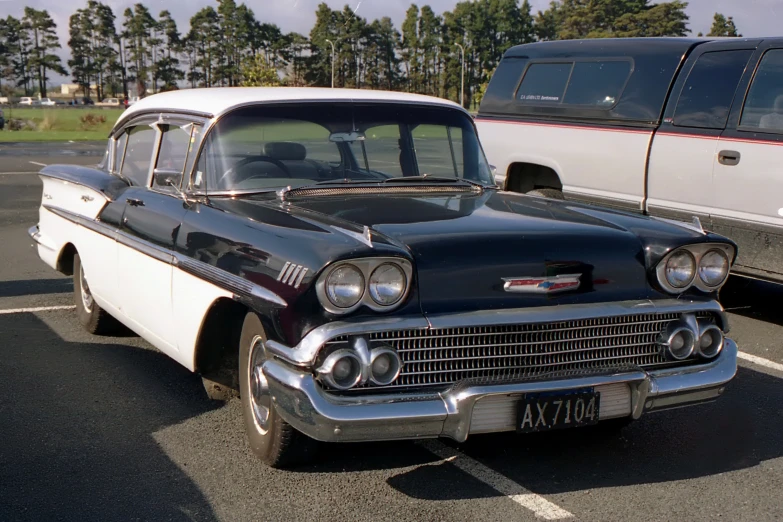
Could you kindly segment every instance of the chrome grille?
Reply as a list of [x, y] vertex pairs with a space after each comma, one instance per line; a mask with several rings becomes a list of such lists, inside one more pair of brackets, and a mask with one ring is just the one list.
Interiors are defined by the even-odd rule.
[[[676, 362], [668, 361], [656, 343], [659, 334], [668, 323], [679, 318], [679, 313], [643, 314], [547, 323], [484, 326], [457, 328], [388, 331], [369, 334], [370, 343], [373, 347], [382, 344], [391, 345], [399, 354], [404, 364], [399, 378], [386, 388], [415, 387], [445, 385], [466, 379], [499, 380], [532, 378], [549, 373], [592, 371], [629, 367], [651, 368], [666, 365], [685, 365], [695, 361], [691, 360]], [[349, 347], [347, 335], [328, 341], [329, 348]], [[710, 317], [709, 313], [700, 313], [697, 317]]]

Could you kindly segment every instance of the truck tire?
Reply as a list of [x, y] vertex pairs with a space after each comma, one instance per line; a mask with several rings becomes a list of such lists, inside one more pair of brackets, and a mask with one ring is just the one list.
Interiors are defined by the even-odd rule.
[[271, 467], [282, 468], [307, 462], [313, 458], [317, 449], [316, 441], [299, 432], [279, 416], [271, 399], [266, 379], [261, 371], [256, 368], [264, 360], [263, 343], [266, 339], [264, 329], [260, 319], [255, 313], [249, 312], [245, 317], [240, 338], [239, 357], [240, 385], [240, 395], [245, 428], [250, 447], [254, 454]]
[[101, 335], [107, 335], [115, 332], [119, 329], [119, 325], [118, 321], [96, 303], [93, 298], [88, 285], [81, 262], [79, 254], [74, 255], [73, 267], [74, 287], [74, 303], [76, 307], [76, 314], [78, 320], [85, 330], [92, 334]]
[[538, 188], [527, 192], [528, 195], [543, 197], [553, 199], [563, 200], [565, 199], [562, 191], [556, 189], [546, 188]]

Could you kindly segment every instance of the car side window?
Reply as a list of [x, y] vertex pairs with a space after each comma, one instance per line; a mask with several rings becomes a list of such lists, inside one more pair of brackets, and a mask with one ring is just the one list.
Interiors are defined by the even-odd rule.
[[455, 127], [447, 127], [440, 125], [430, 125], [424, 124], [416, 127], [412, 133], [420, 174], [426, 174], [437, 176], [459, 177], [463, 170], [462, 129]]
[[147, 185], [150, 164], [152, 159], [152, 153], [156, 142], [157, 132], [155, 128], [145, 125], [141, 125], [131, 129], [128, 135], [126, 149], [121, 169], [121, 174], [132, 181], [136, 185], [143, 186]]
[[119, 173], [121, 168], [123, 158], [125, 153], [125, 149], [127, 142], [128, 132], [123, 132], [115, 141], [115, 150], [114, 154], [112, 172]]
[[174, 125], [159, 125], [162, 136], [155, 168], [155, 175], [152, 183], [157, 187], [168, 187], [167, 183], [170, 178], [176, 186], [180, 185], [181, 180], [190, 147], [193, 125], [188, 124], [184, 126]]
[[403, 176], [399, 161], [400, 153], [400, 132], [399, 125], [380, 125], [366, 129], [366, 136], [364, 141], [357, 141], [349, 143], [350, 148], [361, 168], [383, 171], [394, 176]]
[[689, 74], [677, 103], [673, 120], [675, 126], [715, 129], [721, 129], [725, 127], [731, 105], [740, 80], [752, 52], [748, 50], [706, 52], [700, 56]]
[[765, 53], [755, 73], [742, 113], [740, 127], [749, 128], [756, 131], [767, 132], [783, 132], [783, 49], [776, 49]]

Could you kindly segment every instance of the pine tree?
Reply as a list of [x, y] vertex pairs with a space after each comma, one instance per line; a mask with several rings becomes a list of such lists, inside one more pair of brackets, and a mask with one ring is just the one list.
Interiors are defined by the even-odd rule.
[[713, 23], [711, 29], [707, 36], [718, 37], [741, 37], [742, 35], [738, 33], [737, 28], [731, 16], [727, 17], [720, 13], [714, 13]]
[[41, 97], [47, 97], [47, 71], [53, 71], [62, 75], [67, 74], [59, 56], [53, 52], [61, 47], [55, 31], [57, 26], [46, 10], [38, 10], [25, 6], [24, 15], [22, 21], [24, 29], [28, 32], [32, 47], [30, 51], [29, 61], [30, 67], [33, 72], [33, 77], [38, 83], [39, 92]]

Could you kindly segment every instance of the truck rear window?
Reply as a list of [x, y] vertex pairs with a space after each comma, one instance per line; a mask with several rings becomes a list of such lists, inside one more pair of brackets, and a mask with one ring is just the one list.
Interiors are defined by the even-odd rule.
[[553, 63], [534, 63], [529, 66], [518, 89], [517, 98], [520, 102], [534, 104], [554, 104], [588, 106], [599, 108], [610, 108], [616, 104], [632, 71], [632, 62], [628, 60], [605, 60], [603, 61], [584, 61]]

